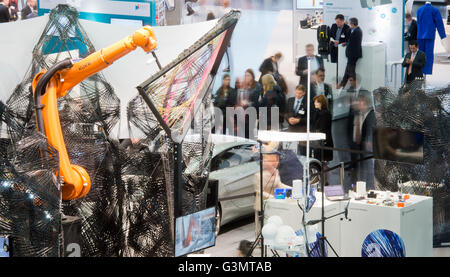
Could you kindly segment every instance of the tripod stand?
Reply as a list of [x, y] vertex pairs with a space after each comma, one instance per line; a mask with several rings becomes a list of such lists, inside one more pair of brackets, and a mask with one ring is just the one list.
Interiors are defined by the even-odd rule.
[[[320, 223], [322, 223], [322, 236], [318, 239], [318, 243], [310, 250], [308, 252], [308, 256], [311, 256], [311, 254], [316, 248], [320, 246], [321, 247], [320, 252], [321, 250], [322, 257], [325, 257], [325, 243], [331, 248], [336, 257], [340, 257], [339, 256], [333, 247], [331, 243], [330, 243], [325, 235], [324, 227], [325, 223], [325, 221], [338, 216], [341, 215], [345, 215], [346, 219], [350, 221], [352, 220], [347, 218], [348, 214], [348, 207], [350, 203], [350, 201], [349, 201], [345, 210], [345, 211], [342, 212], [329, 217], [323, 217], [322, 219], [313, 221], [309, 221], [306, 225], [308, 226], [313, 225]], [[324, 208], [322, 205], [322, 210], [324, 210]]]
[[264, 239], [262, 235], [262, 229], [264, 224], [264, 220], [263, 189], [263, 148], [262, 141], [258, 140], [260, 153], [260, 212], [258, 216], [260, 221], [260, 228], [259, 233], [256, 238], [251, 247], [250, 251], [249, 251], [247, 256], [250, 257], [257, 246], [260, 239], [261, 241], [261, 257], [264, 257]]
[[[321, 212], [321, 220], [316, 220], [310, 221], [306, 224], [305, 229], [305, 235], [306, 233], [306, 226], [317, 225], [315, 224], [321, 223], [322, 231], [322, 236], [318, 239], [318, 243], [310, 250], [308, 250], [308, 258], [311, 254], [320, 244], [321, 250], [320, 248], [322, 257], [325, 257], [325, 242], [329, 246], [337, 257], [339, 256], [331, 244], [328, 240], [325, 234], [325, 221], [343, 214], [347, 220], [348, 218], [348, 208], [351, 200], [350, 199], [344, 211], [340, 213], [327, 217], [325, 217], [325, 199], [324, 188], [325, 184], [324, 175], [324, 170], [322, 165], [321, 170], [321, 195], [322, 199]], [[325, 149], [321, 148], [321, 161], [324, 165], [324, 150]]]

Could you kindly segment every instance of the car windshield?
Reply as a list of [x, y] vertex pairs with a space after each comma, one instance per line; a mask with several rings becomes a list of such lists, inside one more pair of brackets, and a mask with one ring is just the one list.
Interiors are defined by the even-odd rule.
[[243, 164], [254, 161], [253, 156], [254, 155], [252, 151], [251, 145], [245, 145], [243, 146], [235, 147], [227, 150], [216, 156], [212, 161], [211, 167], [211, 171], [221, 170], [234, 167]]

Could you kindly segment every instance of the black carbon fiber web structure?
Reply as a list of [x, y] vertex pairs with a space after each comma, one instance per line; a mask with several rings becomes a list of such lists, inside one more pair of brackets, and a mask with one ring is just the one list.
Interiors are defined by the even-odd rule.
[[375, 160], [375, 175], [381, 190], [398, 191], [398, 183], [408, 183], [408, 186], [402, 185], [402, 191], [406, 193], [433, 197], [434, 246], [439, 246], [443, 243], [450, 242], [450, 116], [450, 86], [445, 88], [429, 90], [423, 89], [423, 82], [416, 82], [396, 93], [382, 87], [374, 92], [378, 126], [395, 128], [424, 133], [424, 164], [410, 164], [379, 160]]
[[[35, 112], [30, 86], [35, 75], [42, 69], [47, 69], [67, 57], [74, 59], [83, 58], [96, 51], [78, 20], [78, 11], [66, 5], [59, 5], [49, 14], [49, 21], [34, 49], [30, 67], [22, 83], [17, 86], [6, 103], [1, 103], [1, 128], [2, 132], [0, 166], [2, 177], [0, 187], [0, 235], [8, 235], [13, 240], [13, 256], [64, 256], [68, 254], [62, 234], [62, 222], [65, 216], [81, 218], [80, 255], [84, 257], [161, 257], [174, 256], [174, 171], [173, 141], [163, 133], [159, 123], [143, 104], [141, 96], [136, 97], [128, 106], [131, 139], [123, 141], [112, 139], [110, 133], [120, 118], [120, 100], [102, 74], [95, 74], [70, 91], [64, 98], [58, 100], [62, 129], [71, 162], [86, 169], [92, 181], [91, 191], [85, 198], [73, 201], [61, 201], [57, 153], [47, 142], [44, 135], [36, 131]], [[182, 214], [189, 214], [203, 209], [206, 204], [206, 188], [213, 145], [210, 140], [212, 112], [210, 86], [213, 78], [209, 75], [207, 81], [200, 83], [202, 94], [195, 103], [195, 111], [189, 119], [184, 122], [190, 131], [183, 141], [183, 176], [185, 181]], [[211, 42], [218, 35], [236, 25], [237, 19], [230, 25], [219, 24], [211, 31], [217, 34], [210, 37]], [[179, 62], [189, 57], [198, 50], [197, 43], [178, 58]], [[215, 58], [214, 65], [220, 64], [220, 58]], [[205, 36], [201, 42], [210, 43]]]
[[0, 101], [0, 129], [6, 129], [11, 135], [20, 134], [21, 138], [15, 141], [4, 136], [0, 140], [0, 181], [0, 235], [13, 240], [12, 250], [15, 256], [29, 257], [31, 256], [52, 257], [59, 255], [61, 240], [61, 213], [60, 188], [58, 178], [54, 175], [58, 167], [58, 153], [48, 145], [46, 138], [37, 132], [24, 129], [15, 118], [8, 113], [5, 105]]

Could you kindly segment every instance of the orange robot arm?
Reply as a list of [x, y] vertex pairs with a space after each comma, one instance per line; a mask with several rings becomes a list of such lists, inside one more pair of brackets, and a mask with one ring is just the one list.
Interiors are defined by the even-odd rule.
[[68, 91], [87, 78], [111, 65], [112, 63], [140, 47], [146, 52], [152, 52], [157, 46], [154, 32], [151, 27], [145, 26], [130, 36], [108, 47], [94, 53], [82, 60], [74, 63], [68, 59], [56, 65], [47, 71], [43, 70], [35, 76], [32, 84], [36, 111], [36, 118], [39, 131], [43, 132], [47, 136], [49, 144], [59, 152], [59, 173], [63, 180], [62, 195], [63, 200], [75, 200], [83, 197], [90, 191], [91, 183], [89, 176], [86, 170], [79, 166], [71, 164], [67, 151], [62, 132], [58, 110], [57, 99], [66, 95]]

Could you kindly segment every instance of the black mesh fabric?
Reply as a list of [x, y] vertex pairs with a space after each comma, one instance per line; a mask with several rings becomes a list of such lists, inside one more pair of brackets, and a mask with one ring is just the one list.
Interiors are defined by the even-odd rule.
[[[161, 133], [161, 129], [140, 98], [135, 98], [128, 106], [132, 140], [121, 142], [110, 137], [110, 132], [120, 119], [120, 102], [113, 89], [101, 74], [95, 74], [67, 93], [65, 97], [58, 100], [62, 129], [71, 163], [81, 166], [87, 170], [92, 182], [91, 191], [84, 199], [60, 202], [59, 177], [54, 175], [58, 170], [58, 155], [47, 143], [44, 135], [36, 132], [33, 97], [30, 87], [34, 76], [42, 69], [48, 69], [56, 63], [66, 58], [83, 58], [96, 51], [78, 20], [78, 11], [66, 5], [60, 5], [51, 11], [49, 21], [33, 52], [33, 59], [24, 80], [15, 89], [5, 105], [1, 105], [1, 122], [8, 138], [1, 141], [2, 154], [1, 159], [2, 179], [6, 186], [0, 188], [0, 235], [8, 235], [12, 237], [18, 250], [14, 252], [14, 256], [59, 256], [65, 252], [61, 248], [61, 219], [63, 215], [81, 218], [82, 231], [81, 238], [81, 257], [165, 257], [174, 255], [173, 233], [174, 229], [174, 199], [173, 194], [174, 166], [173, 143]], [[192, 134], [183, 144], [183, 176], [185, 183], [183, 198], [183, 214], [189, 214], [204, 209], [206, 202], [206, 186], [213, 145], [210, 140], [211, 124], [211, 92], [202, 96], [192, 120]], [[32, 206], [29, 191], [41, 204]], [[11, 189], [8, 181], [19, 186], [19, 190]], [[133, 129], [145, 134], [134, 137]]]
[[398, 191], [398, 183], [410, 182], [410, 186], [402, 187], [403, 191], [411, 194], [433, 196], [433, 204], [434, 244], [439, 246], [441, 242], [450, 242], [450, 172], [449, 168], [450, 154], [450, 87], [424, 91], [422, 82], [416, 82], [396, 93], [384, 88], [377, 89], [374, 93], [378, 126], [404, 129], [424, 133], [425, 140], [424, 145], [424, 163], [418, 165], [379, 160], [375, 160], [375, 175], [381, 190]]

